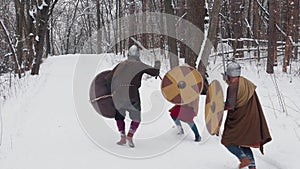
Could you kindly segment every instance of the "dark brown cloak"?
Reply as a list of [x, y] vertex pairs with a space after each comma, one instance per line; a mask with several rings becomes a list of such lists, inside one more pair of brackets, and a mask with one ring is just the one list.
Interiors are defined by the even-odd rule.
[[[248, 80], [242, 77], [240, 77], [238, 84], [237, 92], [236, 97], [236, 107], [232, 110], [228, 110], [227, 117], [225, 122], [225, 126], [222, 138], [221, 143], [226, 146], [233, 145], [246, 146], [255, 147], [259, 147], [263, 154], [263, 145], [268, 142], [272, 140], [269, 131], [267, 123], [260, 103], [257, 95], [255, 91], [255, 86]], [[226, 96], [230, 98], [230, 94]]]

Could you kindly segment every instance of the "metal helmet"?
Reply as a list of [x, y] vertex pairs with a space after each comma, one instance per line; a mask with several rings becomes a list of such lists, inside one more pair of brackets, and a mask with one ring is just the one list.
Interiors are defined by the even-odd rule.
[[227, 66], [226, 73], [226, 75], [233, 77], [239, 77], [241, 74], [241, 67], [238, 63], [234, 62], [231, 62], [233, 63], [229, 63]]
[[135, 45], [133, 45], [129, 48], [128, 53], [128, 58], [129, 60], [133, 60], [140, 61], [140, 53], [138, 47]]

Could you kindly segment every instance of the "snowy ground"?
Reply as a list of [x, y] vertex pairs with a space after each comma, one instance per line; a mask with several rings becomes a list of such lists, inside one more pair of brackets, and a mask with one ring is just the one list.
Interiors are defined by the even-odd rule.
[[[201, 98], [200, 109], [196, 122], [203, 138], [200, 143], [193, 142], [193, 135], [185, 123], [185, 136], [178, 136], [171, 120], [166, 112], [171, 105], [164, 100], [159, 92], [160, 80], [151, 78], [145, 79], [141, 88], [143, 108], [143, 122], [136, 134], [136, 148], [132, 149], [127, 146], [119, 146], [114, 143], [119, 139], [113, 120], [104, 119], [93, 110], [88, 101], [88, 86], [93, 77], [100, 71], [110, 68], [118, 62], [110, 61], [107, 56], [87, 55], [69, 55], [67, 56], [58, 56], [50, 58], [43, 63], [40, 76], [34, 77], [28, 77], [31, 83], [20, 90], [20, 94], [7, 100], [1, 110], [4, 128], [2, 144], [0, 148], [0, 169], [92, 169], [101, 168], [118, 169], [122, 168], [139, 169], [151, 169], [155, 168], [172, 169], [181, 169], [185, 168], [194, 169], [224, 169], [237, 168], [238, 160], [227, 151], [220, 143], [220, 138], [210, 136], [205, 130], [203, 107], [205, 98]], [[265, 146], [265, 155], [261, 155], [259, 151], [254, 149], [258, 169], [298, 169], [297, 159], [300, 154], [300, 77], [293, 77], [290, 84], [291, 76], [280, 73], [273, 75], [268, 75], [260, 68], [254, 68], [242, 63], [243, 69], [243, 75], [251, 80], [258, 86], [257, 91], [263, 107], [273, 140]], [[226, 86], [219, 76], [223, 69], [217, 64], [211, 64], [209, 68], [210, 80], [218, 79], [222, 84], [225, 92]], [[96, 65], [97, 69], [88, 68]], [[102, 63], [96, 62], [100, 57]], [[278, 94], [276, 88], [280, 89]]]

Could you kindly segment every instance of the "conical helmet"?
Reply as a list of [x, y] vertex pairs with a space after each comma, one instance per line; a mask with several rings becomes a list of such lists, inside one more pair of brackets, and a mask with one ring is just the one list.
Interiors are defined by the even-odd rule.
[[133, 60], [140, 61], [140, 53], [138, 47], [135, 45], [133, 45], [129, 48], [128, 53], [128, 58], [129, 60]]
[[238, 63], [234, 62], [231, 62], [233, 63], [229, 63], [227, 66], [226, 73], [226, 75], [233, 77], [237, 77], [241, 75], [241, 67]]

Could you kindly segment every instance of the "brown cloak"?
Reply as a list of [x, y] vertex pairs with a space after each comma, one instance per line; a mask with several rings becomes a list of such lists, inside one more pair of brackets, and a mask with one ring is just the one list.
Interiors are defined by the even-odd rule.
[[[261, 152], [263, 153], [263, 145], [271, 140], [271, 138], [266, 120], [265, 119], [263, 111], [257, 95], [255, 91], [256, 86], [248, 80], [240, 76], [238, 84], [237, 82], [238, 87], [233, 87], [239, 90], [235, 93], [236, 97], [236, 102], [235, 106], [233, 110], [228, 110], [227, 117], [225, 123], [225, 127], [221, 141], [223, 145], [227, 146], [232, 145], [246, 146], [255, 147], [260, 147]], [[230, 86], [229, 85], [228, 90], [227, 97], [232, 97], [229, 95], [234, 95], [233, 90], [229, 90]]]

